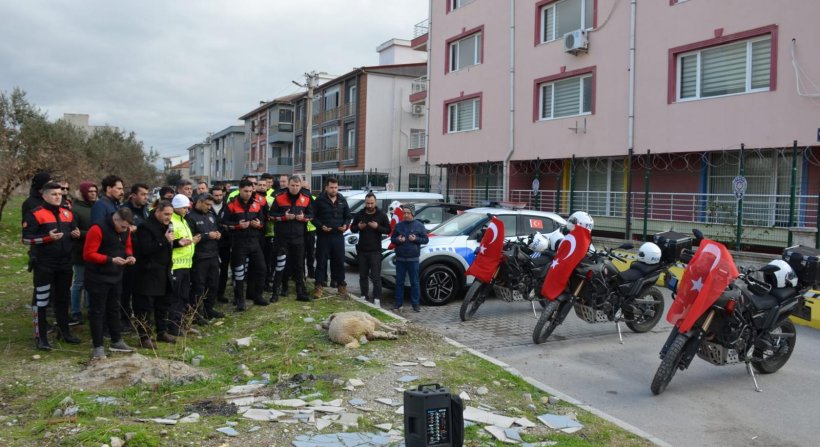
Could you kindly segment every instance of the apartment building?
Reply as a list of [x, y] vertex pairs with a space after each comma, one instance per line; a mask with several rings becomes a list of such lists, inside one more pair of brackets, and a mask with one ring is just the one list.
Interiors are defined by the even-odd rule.
[[211, 152], [210, 148], [211, 144], [208, 138], [203, 142], [194, 144], [187, 149], [189, 162], [190, 162], [189, 179], [194, 182], [205, 181], [206, 183], [210, 181]]
[[413, 107], [410, 101], [414, 80], [421, 78], [426, 74], [426, 62], [394, 63], [423, 58], [425, 53], [411, 51], [407, 40], [393, 39], [377, 47], [384, 65], [361, 67], [322, 83], [315, 90], [312, 106], [312, 129], [307, 128], [307, 95], [295, 100], [295, 120], [296, 128], [294, 140], [296, 173], [305, 173], [305, 138], [312, 138], [311, 162], [313, 177], [312, 185], [315, 190], [321, 189], [323, 178], [336, 175], [344, 187], [359, 188], [369, 186], [378, 186], [399, 189], [426, 189], [428, 185], [422, 153], [418, 153], [420, 137], [425, 133], [425, 114], [423, 108]]
[[247, 157], [245, 168], [246, 173], [260, 174], [265, 172], [275, 174], [291, 174], [293, 170], [293, 162], [292, 151], [294, 134], [293, 129], [293, 109], [292, 100], [300, 95], [296, 94], [279, 98], [269, 101], [261, 101], [258, 107], [239, 118], [245, 122], [245, 146]]
[[[642, 216], [645, 203], [658, 229], [672, 221], [703, 222], [717, 225], [732, 223], [737, 205], [732, 193], [734, 177], [740, 172], [742, 143], [744, 176], [748, 182], [743, 224], [749, 232], [813, 223], [817, 202], [811, 198], [820, 185], [820, 148], [818, 144], [820, 57], [812, 46], [820, 40], [820, 29], [813, 25], [820, 12], [820, 1], [798, 0], [785, 5], [762, 0], [673, 0], [634, 2], [619, 0], [534, 0], [528, 1], [432, 0], [427, 29], [412, 41], [415, 48], [429, 50], [429, 87], [422, 103], [429, 108], [428, 144], [424, 159], [447, 170], [449, 189], [468, 201], [481, 189], [489, 198], [532, 202], [535, 196], [539, 207], [564, 212], [584, 208], [601, 217], [602, 228], [623, 229], [627, 207], [634, 217]], [[798, 214], [788, 203], [794, 164]], [[797, 157], [791, 157], [795, 140]]]
[[211, 163], [209, 168], [210, 178], [214, 181], [234, 181], [240, 179], [246, 170], [247, 157], [245, 149], [245, 125], [228, 127], [211, 135], [209, 139], [211, 144], [209, 145]]

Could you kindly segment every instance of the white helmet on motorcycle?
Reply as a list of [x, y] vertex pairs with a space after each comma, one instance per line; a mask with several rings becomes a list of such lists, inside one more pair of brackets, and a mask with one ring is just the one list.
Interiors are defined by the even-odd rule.
[[549, 242], [549, 246], [552, 251], [557, 251], [558, 247], [563, 239], [564, 239], [564, 235], [560, 229], [548, 234]]
[[542, 253], [547, 250], [550, 249], [549, 240], [548, 238], [539, 232], [536, 232], [533, 236], [532, 242], [530, 243], [529, 248], [534, 252]]
[[396, 209], [401, 207], [401, 203], [399, 201], [395, 200], [389, 204], [387, 213], [389, 218], [392, 215]]
[[788, 286], [793, 287], [797, 287], [797, 278], [795, 273], [791, 266], [785, 260], [773, 260], [768, 264], [778, 266], [780, 268], [772, 274], [773, 280], [771, 285], [776, 288], [783, 288]]
[[566, 226], [570, 231], [574, 230], [576, 225], [578, 225], [591, 231], [592, 231], [594, 224], [593, 218], [587, 213], [583, 211], [577, 211], [570, 216], [567, 220]]
[[646, 264], [654, 265], [659, 263], [661, 259], [661, 249], [655, 244], [651, 242], [646, 242], [640, 246], [637, 260]]

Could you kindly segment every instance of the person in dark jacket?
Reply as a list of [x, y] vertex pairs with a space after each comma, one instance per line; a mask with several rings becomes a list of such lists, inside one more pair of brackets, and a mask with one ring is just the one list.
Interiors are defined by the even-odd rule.
[[[360, 235], [356, 246], [359, 266], [360, 288], [362, 294], [367, 301], [373, 303], [376, 299], [380, 299], [382, 291], [381, 284], [381, 278], [382, 244], [383, 236], [390, 232], [389, 220], [386, 214], [377, 208], [375, 195], [369, 192], [365, 197], [365, 207], [355, 215], [351, 226], [351, 231]], [[369, 279], [373, 284], [373, 295], [369, 294]]]
[[34, 175], [32, 179], [28, 198], [22, 203], [22, 213], [21, 215], [23, 219], [32, 211], [43, 203], [42, 190], [43, 186], [50, 182], [52, 177], [49, 172], [39, 172]]
[[266, 305], [270, 303], [262, 298], [265, 275], [265, 266], [260, 239], [264, 229], [265, 212], [262, 204], [254, 198], [254, 184], [248, 180], [244, 180], [239, 183], [238, 195], [229, 201], [224, 223], [231, 233], [231, 265], [233, 270], [234, 286], [234, 297], [237, 311], [242, 311], [246, 310], [244, 285], [248, 281], [248, 298], [258, 305]]
[[289, 269], [296, 284], [297, 301], [310, 301], [305, 284], [304, 271], [305, 239], [306, 225], [313, 217], [311, 197], [302, 190], [300, 177], [294, 175], [290, 178], [287, 192], [276, 194], [270, 213], [270, 219], [274, 221], [274, 229], [276, 236], [276, 258], [275, 275], [271, 302], [277, 302], [286, 262], [290, 265]]
[[[92, 205], [97, 199], [97, 186], [91, 182], [80, 182], [79, 188], [81, 200], [74, 202], [72, 210], [78, 227], [80, 231], [80, 237], [75, 241], [74, 248], [72, 252], [73, 274], [73, 280], [71, 288], [71, 317], [69, 325], [78, 325], [83, 323], [82, 312], [82, 299], [84, 288], [84, 269], [85, 265], [82, 256], [82, 252], [87, 232], [91, 225], [90, 218]], [[88, 299], [86, 295], [85, 307], [88, 309]]]
[[415, 312], [420, 312], [420, 292], [419, 267], [420, 247], [429, 241], [426, 230], [422, 222], [414, 220], [414, 208], [405, 204], [402, 208], [403, 214], [403, 221], [396, 224], [391, 240], [395, 245], [396, 275], [395, 304], [394, 310], [401, 310], [403, 303], [405, 276], [409, 276], [411, 291], [411, 304]]
[[58, 336], [68, 343], [77, 344], [81, 341], [70, 333], [69, 324], [70, 289], [72, 276], [71, 257], [73, 241], [80, 237], [80, 231], [77, 227], [72, 211], [60, 206], [62, 195], [59, 183], [49, 182], [42, 187], [42, 204], [29, 212], [24, 218], [22, 226], [22, 243], [31, 246], [30, 256], [33, 264], [34, 299], [32, 304], [35, 324], [35, 345], [38, 350], [52, 350], [47, 338], [46, 309], [53, 297], [55, 305], [55, 312], [59, 329]]
[[169, 333], [168, 313], [173, 291], [170, 279], [174, 236], [173, 231], [169, 226], [174, 211], [170, 201], [161, 200], [145, 222], [138, 227], [134, 249], [137, 260], [135, 277], [134, 298], [133, 302], [141, 348], [155, 349], [151, 335], [150, 320], [153, 317], [158, 342], [175, 343], [175, 337]]
[[338, 192], [338, 180], [332, 176], [326, 180], [324, 192], [319, 195], [314, 203], [314, 217], [313, 222], [317, 229], [317, 233], [315, 284], [314, 296], [318, 298], [322, 296], [322, 290], [326, 285], [328, 259], [330, 262], [331, 280], [337, 284], [339, 295], [347, 296], [347, 285], [345, 281], [344, 262], [344, 243], [343, 234], [352, 218], [347, 201]]
[[[147, 184], [141, 183], [137, 183], [131, 186], [129, 196], [123, 207], [131, 210], [133, 215], [133, 224], [130, 229], [132, 240], [132, 244], [137, 244], [134, 240], [138, 226], [142, 224], [147, 218], [149, 214], [148, 208], [149, 194], [149, 188]], [[125, 267], [123, 275], [121, 302], [121, 333], [126, 334], [132, 332], [133, 305], [132, 305], [135, 276], [135, 266], [130, 265]]]
[[227, 210], [225, 199], [227, 192], [224, 184], [217, 184], [212, 188], [211, 193], [213, 198], [212, 211], [216, 217], [221, 235], [218, 241], [219, 255], [219, 276], [217, 292], [217, 302], [227, 303], [228, 301], [225, 297], [225, 293], [227, 286], [228, 273], [230, 269], [231, 245], [230, 234], [223, 224]]
[[106, 355], [103, 343], [103, 328], [106, 324], [111, 338], [110, 350], [114, 352], [131, 352], [135, 350], [125, 343], [120, 334], [120, 296], [123, 271], [126, 265], [132, 265], [136, 263], [131, 242], [130, 228], [133, 223], [133, 215], [129, 209], [121, 208], [106, 218], [101, 223], [93, 224], [87, 234], [82, 256], [86, 262], [85, 283], [90, 298], [91, 308], [89, 317], [93, 346], [92, 359], [104, 359]]
[[195, 249], [191, 275], [192, 285], [191, 291], [198, 315], [207, 319], [221, 318], [225, 315], [215, 309], [219, 278], [219, 242], [221, 235], [217, 218], [211, 208], [213, 204], [213, 197], [210, 193], [206, 192], [195, 196], [194, 208], [186, 217], [192, 232], [194, 236], [201, 235], [201, 239]]
[[106, 218], [117, 210], [121, 205], [120, 203], [123, 196], [123, 180], [119, 177], [114, 175], [110, 175], [102, 179], [100, 186], [102, 190], [97, 200], [92, 207], [91, 214], [91, 223], [95, 224], [104, 222]]

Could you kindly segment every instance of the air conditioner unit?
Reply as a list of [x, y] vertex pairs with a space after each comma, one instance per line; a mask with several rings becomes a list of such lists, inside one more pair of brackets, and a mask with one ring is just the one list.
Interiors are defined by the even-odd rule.
[[588, 52], [588, 42], [586, 30], [582, 29], [578, 29], [564, 35], [564, 52], [575, 55], [581, 52]]
[[411, 111], [412, 115], [417, 116], [422, 116], [424, 113], [424, 105], [420, 104], [415, 104], [411, 106]]

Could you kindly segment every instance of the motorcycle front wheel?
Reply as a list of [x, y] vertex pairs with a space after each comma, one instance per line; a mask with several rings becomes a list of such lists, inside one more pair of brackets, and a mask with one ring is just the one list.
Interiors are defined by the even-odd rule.
[[764, 349], [755, 348], [754, 357], [759, 359], [751, 362], [755, 370], [764, 374], [774, 373], [784, 366], [789, 359], [794, 349], [796, 342], [796, 330], [794, 325], [790, 320], [785, 319], [775, 328], [770, 331], [768, 335], [772, 344], [770, 348]]
[[467, 321], [471, 319], [481, 305], [485, 300], [492, 286], [489, 284], [482, 283], [481, 281], [475, 280], [469, 289], [463, 300], [460, 310], [460, 317], [461, 321]]
[[660, 320], [662, 316], [664, 308], [664, 300], [660, 290], [654, 287], [650, 287], [641, 294], [630, 303], [641, 312], [635, 315], [630, 312], [625, 312], [626, 318], [631, 321], [626, 322], [627, 327], [635, 333], [644, 333], [649, 331], [655, 327]]
[[533, 332], [533, 340], [535, 344], [540, 344], [546, 341], [551, 334], [560, 323], [558, 320], [558, 311], [560, 304], [558, 300], [554, 300], [552, 301], [548, 301], [546, 306], [541, 313]]
[[689, 339], [684, 336], [679, 334], [669, 347], [655, 375], [651, 386], [651, 390], [654, 395], [658, 395], [665, 391], [678, 369], [678, 366], [683, 355], [683, 349]]

